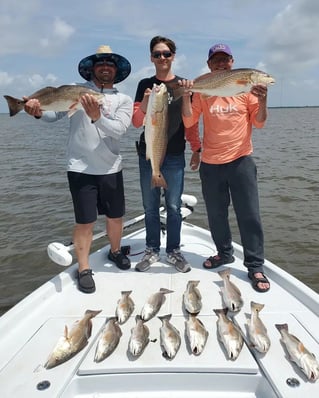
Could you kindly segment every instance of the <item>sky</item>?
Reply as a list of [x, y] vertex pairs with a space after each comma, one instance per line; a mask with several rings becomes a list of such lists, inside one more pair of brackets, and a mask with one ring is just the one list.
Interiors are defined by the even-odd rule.
[[86, 1], [0, 0], [0, 113], [9, 113], [4, 94], [20, 98], [29, 95], [43, 87], [84, 82], [78, 73], [78, 64], [81, 59], [96, 52], [97, 48], [104, 43], [112, 47], [113, 52], [123, 55], [131, 62], [132, 72], [125, 81], [116, 85], [118, 89], [134, 98], [138, 81], [154, 74], [154, 67], [150, 61], [149, 42], [153, 36], [162, 35], [173, 39], [178, 47], [173, 67], [173, 73], [191, 80], [208, 71], [206, 63], [209, 48], [215, 43], [226, 43], [231, 47], [235, 62], [233, 68], [256, 68], [272, 74], [277, 82], [269, 88], [268, 106], [319, 106], [319, 0], [229, 0], [225, 1], [203, 0], [94, 0]]

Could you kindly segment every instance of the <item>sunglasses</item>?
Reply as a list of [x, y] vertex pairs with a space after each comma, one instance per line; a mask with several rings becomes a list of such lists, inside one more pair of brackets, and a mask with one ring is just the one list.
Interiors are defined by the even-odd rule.
[[163, 55], [164, 58], [168, 58], [172, 57], [173, 53], [170, 51], [155, 51], [152, 53], [152, 57], [156, 59], [160, 59]]
[[105, 66], [116, 67], [116, 65], [113, 61], [105, 60], [106, 59], [99, 61], [95, 62], [94, 66]]

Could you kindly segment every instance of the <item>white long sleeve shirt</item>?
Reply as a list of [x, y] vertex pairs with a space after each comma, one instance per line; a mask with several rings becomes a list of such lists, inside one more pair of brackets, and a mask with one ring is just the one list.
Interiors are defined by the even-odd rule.
[[[101, 117], [95, 123], [91, 123], [91, 120], [82, 108], [70, 117], [69, 137], [67, 147], [67, 171], [77, 172], [86, 174], [101, 175], [116, 173], [122, 169], [122, 158], [120, 154], [120, 139], [127, 130], [131, 122], [133, 107], [132, 99], [128, 96], [118, 92], [117, 88], [103, 89], [104, 99], [101, 108]], [[43, 121], [52, 122], [58, 120], [67, 115], [67, 112], [59, 112], [47, 111], [42, 114]], [[81, 85], [100, 92], [93, 82], [88, 82]]]

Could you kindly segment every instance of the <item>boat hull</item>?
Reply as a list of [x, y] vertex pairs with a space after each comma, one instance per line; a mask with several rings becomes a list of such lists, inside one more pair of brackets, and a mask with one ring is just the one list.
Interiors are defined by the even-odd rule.
[[[208, 230], [183, 222], [181, 250], [192, 266], [191, 273], [181, 274], [165, 261], [165, 247], [161, 247], [161, 261], [152, 265], [150, 271], [143, 273], [135, 272], [134, 265], [142, 258], [145, 242], [145, 232], [143, 228], [123, 238], [123, 245], [131, 245], [132, 270], [120, 271], [107, 259], [108, 245], [89, 256], [96, 283], [96, 293], [87, 295], [77, 290], [75, 276], [77, 264], [71, 266], [31, 294], [0, 318], [0, 327], [2, 339], [0, 346], [0, 380], [2, 397], [48, 396], [53, 397], [86, 397], [90, 396], [109, 397], [158, 397], [162, 396], [179, 397], [216, 397], [224, 394], [229, 397], [299, 397], [304, 395], [310, 398], [319, 397], [319, 383], [308, 382], [301, 371], [288, 360], [275, 323], [288, 323], [290, 331], [301, 339], [307, 348], [319, 358], [318, 324], [319, 296], [306, 286], [270, 262], [265, 262], [265, 273], [270, 279], [271, 289], [268, 293], [262, 294], [253, 291], [243, 263], [242, 247], [234, 243], [236, 261], [230, 265], [232, 280], [242, 292], [245, 307], [233, 317], [246, 339], [243, 348], [236, 362], [229, 360], [217, 336], [217, 318], [213, 310], [224, 307], [220, 290], [222, 281], [217, 272], [203, 269], [202, 263], [208, 257], [217, 253]], [[182, 345], [173, 361], [162, 357], [159, 334], [161, 321], [156, 317], [147, 322], [151, 340], [140, 357], [134, 358], [127, 352], [131, 328], [135, 325], [135, 317], [140, 311], [147, 298], [161, 288], [166, 288], [175, 291], [167, 295], [158, 315], [172, 314], [171, 323], [181, 332]], [[46, 370], [43, 366], [56, 342], [63, 332], [65, 325], [69, 326], [82, 317], [86, 309], [102, 311], [93, 321], [92, 335], [87, 346], [70, 360], [52, 369]], [[115, 315], [115, 309], [122, 291], [132, 290], [131, 297], [135, 304], [135, 310], [127, 322], [121, 326], [122, 336], [114, 353], [99, 363], [94, 362], [94, 355], [99, 335], [107, 318]], [[198, 356], [192, 354], [185, 335], [185, 322], [188, 316], [183, 307], [182, 296], [189, 280], [200, 280], [198, 287], [202, 296], [202, 309], [198, 316], [210, 333], [203, 353]], [[265, 307], [260, 315], [268, 331], [272, 346], [266, 355], [259, 354], [248, 344], [246, 326], [247, 316], [250, 312], [250, 301], [264, 303]], [[288, 378], [296, 378], [300, 384], [297, 389], [286, 384]], [[161, 240], [165, 243], [166, 237], [164, 233]]]

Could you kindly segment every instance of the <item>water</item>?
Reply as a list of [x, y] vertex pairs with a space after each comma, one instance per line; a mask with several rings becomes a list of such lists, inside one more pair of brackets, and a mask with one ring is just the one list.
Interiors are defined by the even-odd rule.
[[[66, 178], [64, 158], [68, 127], [68, 119], [51, 124], [38, 121], [22, 113], [13, 118], [3, 113], [0, 117], [1, 123], [0, 159], [1, 168], [0, 213], [0, 315], [43, 283], [61, 271], [61, 267], [49, 260], [46, 253], [47, 244], [53, 241], [69, 243], [73, 226], [73, 211]], [[291, 108], [287, 109], [271, 109], [265, 129], [254, 131], [254, 155], [258, 166], [260, 199], [265, 238], [265, 254], [268, 259], [295, 276], [319, 293], [319, 269], [318, 265], [319, 249], [319, 203], [318, 199], [319, 179], [318, 169], [319, 163], [318, 150], [319, 108]], [[141, 197], [139, 189], [137, 161], [135, 142], [139, 135], [137, 130], [131, 128], [122, 141], [122, 149], [126, 195], [126, 220], [142, 213]], [[193, 172], [187, 167], [185, 183], [185, 193], [197, 195], [198, 204], [189, 219], [192, 223], [207, 227], [206, 214], [202, 198], [198, 172]], [[233, 239], [240, 243], [238, 231], [234, 216], [231, 211]], [[104, 228], [103, 218], [96, 225], [96, 232]], [[188, 150], [186, 159], [189, 164], [190, 154]], [[101, 240], [92, 247], [97, 247]]]

